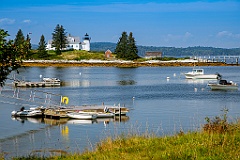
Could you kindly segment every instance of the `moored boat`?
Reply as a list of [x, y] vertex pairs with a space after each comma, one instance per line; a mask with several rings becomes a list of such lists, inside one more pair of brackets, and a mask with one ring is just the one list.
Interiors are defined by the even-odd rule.
[[220, 79], [221, 77], [221, 75], [217, 73], [215, 74], [204, 74], [204, 69], [194, 69], [190, 72], [185, 73], [185, 77], [188, 79]]
[[234, 81], [229, 81], [229, 82], [226, 80], [220, 80], [216, 83], [208, 83], [208, 86], [213, 90], [237, 90], [238, 88], [238, 84], [233, 82]]
[[43, 112], [41, 110], [37, 109], [31, 109], [27, 110], [23, 107], [19, 110], [21, 111], [15, 111], [15, 110], [11, 112], [11, 115], [15, 117], [39, 117], [43, 116]]
[[96, 119], [97, 118], [97, 114], [89, 113], [85, 112], [87, 113], [77, 112], [70, 112], [72, 113], [68, 113], [67, 115], [69, 118], [78, 119], [87, 120]]

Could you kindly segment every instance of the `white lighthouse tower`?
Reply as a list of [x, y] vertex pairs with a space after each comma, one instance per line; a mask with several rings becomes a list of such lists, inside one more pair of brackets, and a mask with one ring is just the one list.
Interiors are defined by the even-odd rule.
[[83, 39], [82, 46], [82, 50], [89, 51], [90, 51], [90, 38], [88, 34], [86, 33]]

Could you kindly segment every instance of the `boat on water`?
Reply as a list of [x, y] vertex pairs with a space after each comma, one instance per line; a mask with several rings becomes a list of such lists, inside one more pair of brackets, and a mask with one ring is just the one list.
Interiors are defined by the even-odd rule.
[[234, 81], [229, 81], [229, 82], [226, 80], [220, 80], [216, 83], [208, 83], [208, 86], [213, 90], [237, 90], [238, 88], [238, 84], [233, 82]]
[[97, 114], [90, 113], [84, 112], [86, 113], [80, 112], [71, 112], [66, 115], [70, 118], [76, 119], [89, 120], [96, 119], [97, 118]]
[[43, 116], [43, 114], [42, 110], [33, 108], [31, 108], [28, 110], [26, 110], [23, 106], [19, 111], [15, 111], [15, 110], [11, 112], [11, 115], [15, 117], [39, 117]]
[[97, 118], [111, 118], [115, 116], [115, 114], [110, 112], [104, 112], [90, 111], [82, 110], [84, 111], [80, 111], [77, 113], [85, 113], [92, 114], [96, 114]]
[[222, 76], [218, 73], [214, 74], [204, 74], [204, 69], [194, 69], [190, 72], [185, 73], [186, 80], [187, 79], [220, 79], [221, 77]]
[[42, 81], [38, 82], [34, 82], [19, 80], [14, 80], [13, 85], [16, 87], [56, 87], [61, 86], [61, 82], [60, 79], [56, 78], [43, 78]]

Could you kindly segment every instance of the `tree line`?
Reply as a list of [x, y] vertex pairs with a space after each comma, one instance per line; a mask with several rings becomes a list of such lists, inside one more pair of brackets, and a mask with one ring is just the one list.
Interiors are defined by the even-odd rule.
[[[9, 40], [5, 39], [9, 36], [8, 32], [3, 29], [0, 29], [0, 81], [0, 85], [3, 86], [6, 80], [8, 75], [13, 71], [18, 71], [19, 66], [21, 68], [22, 60], [31, 58], [35, 52], [32, 52], [31, 48], [32, 48], [31, 44], [30, 33], [26, 34], [26, 39], [21, 29], [19, 29], [14, 40]], [[127, 32], [123, 32], [121, 37], [120, 37], [115, 50], [116, 57], [120, 59], [133, 60], [138, 58], [138, 51], [135, 40], [131, 31], [129, 35], [127, 35]], [[67, 38], [65, 30], [62, 25], [57, 24], [52, 34], [52, 47], [55, 47], [55, 52], [58, 56], [61, 54], [63, 49], [66, 48], [67, 42]], [[37, 50], [37, 57], [39, 58], [48, 59], [49, 55], [46, 49], [47, 45], [44, 35], [41, 35]]]

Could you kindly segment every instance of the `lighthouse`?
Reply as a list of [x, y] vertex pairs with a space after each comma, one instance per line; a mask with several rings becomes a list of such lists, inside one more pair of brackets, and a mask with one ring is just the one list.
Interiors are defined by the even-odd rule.
[[90, 51], [90, 38], [88, 34], [86, 33], [83, 39], [82, 46], [82, 50], [89, 51]]

